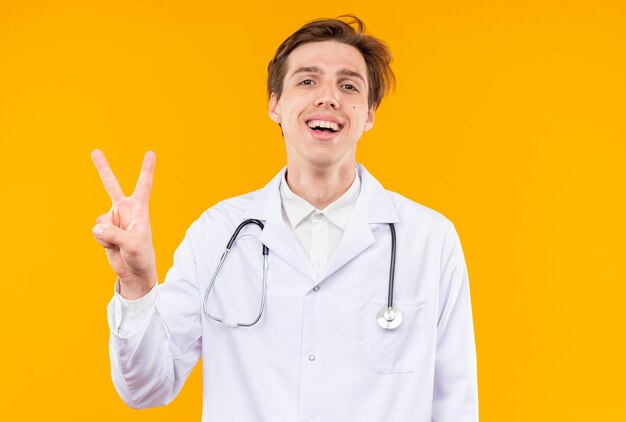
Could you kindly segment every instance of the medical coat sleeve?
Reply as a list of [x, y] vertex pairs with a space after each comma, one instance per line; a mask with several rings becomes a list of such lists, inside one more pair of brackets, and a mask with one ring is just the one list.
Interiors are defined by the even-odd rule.
[[111, 300], [108, 307], [108, 319], [111, 330], [109, 343], [112, 379], [116, 389], [125, 403], [134, 408], [144, 408], [166, 405], [176, 397], [191, 371], [199, 359], [201, 351], [201, 328], [196, 265], [193, 247], [192, 226], [174, 256], [174, 263], [167, 275], [164, 283], [158, 286], [156, 301], [136, 330], [125, 335], [117, 334], [115, 324], [115, 299]]
[[468, 275], [460, 240], [454, 227], [451, 222], [443, 241], [441, 264], [441, 273], [439, 290], [434, 389], [432, 422], [478, 422], [478, 402], [476, 356]]
[[114, 313], [112, 323], [112, 328], [119, 334], [123, 336], [127, 336], [131, 333], [137, 330], [146, 317], [156, 301], [158, 283], [156, 283], [150, 291], [144, 296], [138, 299], [132, 300], [126, 299], [121, 296], [119, 288], [119, 279], [115, 282], [114, 293]]

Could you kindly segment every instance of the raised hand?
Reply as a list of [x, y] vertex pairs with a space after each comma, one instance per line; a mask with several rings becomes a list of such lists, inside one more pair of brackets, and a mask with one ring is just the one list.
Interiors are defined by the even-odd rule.
[[155, 252], [152, 242], [148, 206], [155, 164], [155, 153], [149, 150], [145, 155], [141, 171], [134, 191], [131, 196], [125, 196], [102, 151], [95, 149], [91, 154], [94, 163], [98, 171], [105, 189], [112, 200], [112, 205], [109, 211], [96, 219], [96, 224], [92, 231], [98, 243], [104, 247], [110, 264], [120, 281], [120, 294], [127, 299], [137, 299], [147, 294], [157, 281]]

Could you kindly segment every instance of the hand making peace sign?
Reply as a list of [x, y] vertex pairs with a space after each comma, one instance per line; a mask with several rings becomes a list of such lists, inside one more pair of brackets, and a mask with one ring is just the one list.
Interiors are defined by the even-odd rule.
[[140, 175], [132, 196], [125, 196], [102, 151], [95, 149], [91, 155], [106, 190], [112, 201], [112, 205], [109, 211], [96, 219], [96, 224], [92, 230], [96, 240], [105, 248], [110, 265], [119, 278], [120, 284], [120, 294], [127, 299], [136, 299], [142, 297], [153, 287], [157, 280], [155, 252], [152, 243], [148, 206], [155, 164], [155, 153], [149, 150], [145, 155]]

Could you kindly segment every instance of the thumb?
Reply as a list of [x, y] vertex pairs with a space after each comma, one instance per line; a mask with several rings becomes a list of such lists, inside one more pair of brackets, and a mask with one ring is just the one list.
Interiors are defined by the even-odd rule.
[[114, 225], [105, 223], [103, 224], [96, 224], [92, 230], [95, 237], [99, 242], [101, 241], [116, 246], [121, 249], [129, 250], [134, 242], [132, 237], [129, 233]]

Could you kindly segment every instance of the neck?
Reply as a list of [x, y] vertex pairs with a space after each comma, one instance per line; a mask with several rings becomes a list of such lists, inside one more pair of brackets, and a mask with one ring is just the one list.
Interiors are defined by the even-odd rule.
[[304, 171], [296, 166], [287, 165], [287, 180], [289, 187], [294, 193], [307, 201], [318, 209], [323, 209], [337, 199], [347, 191], [352, 184], [356, 175], [354, 164], [350, 166], [344, 166], [340, 168], [331, 168], [320, 171]]

